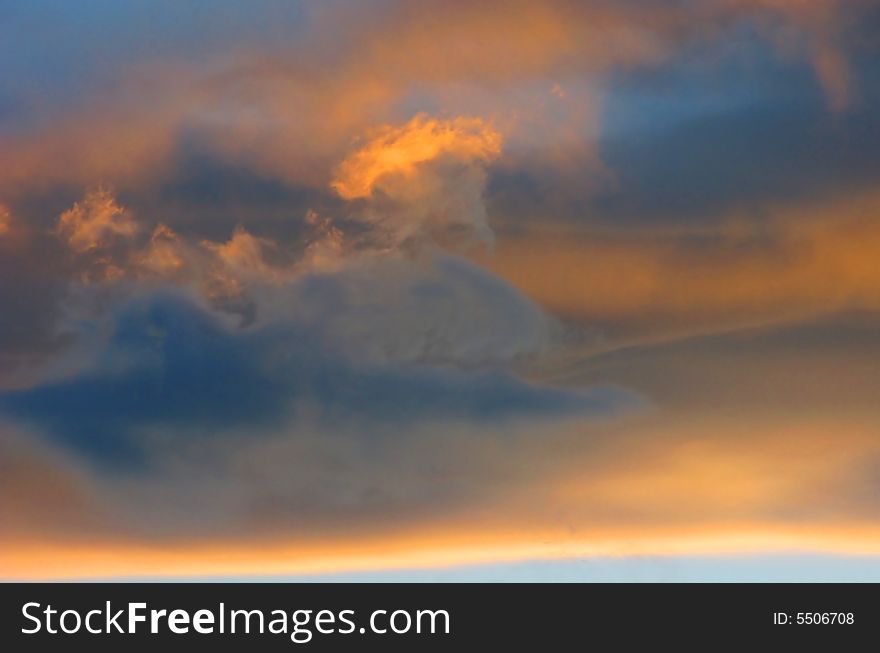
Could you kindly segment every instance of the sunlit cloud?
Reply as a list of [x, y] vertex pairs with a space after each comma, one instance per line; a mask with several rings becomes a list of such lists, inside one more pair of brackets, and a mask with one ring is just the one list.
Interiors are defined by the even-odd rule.
[[381, 194], [377, 207], [364, 212], [360, 218], [386, 232], [390, 245], [396, 247], [409, 241], [431, 235], [442, 237], [446, 234], [474, 237], [485, 243], [491, 243], [492, 236], [482, 197], [486, 181], [483, 166], [500, 155], [502, 138], [491, 126], [478, 119], [458, 118], [444, 122], [418, 115], [401, 128], [385, 127], [339, 165], [332, 187], [345, 199], [374, 198]]
[[137, 228], [136, 224], [123, 208], [118, 205], [109, 190], [99, 188], [90, 192], [70, 209], [61, 214], [57, 227], [58, 231], [74, 251], [78, 253], [90, 252], [103, 247], [110, 247], [116, 239], [128, 239], [135, 235]]
[[[460, 118], [449, 121], [440, 121], [422, 116], [417, 116], [400, 128], [387, 127], [381, 130], [361, 148], [346, 158], [339, 166], [336, 179], [331, 185], [345, 200], [371, 196], [377, 190], [392, 194], [404, 190], [409, 183], [415, 181], [417, 167], [442, 157], [448, 156], [465, 163], [475, 160], [488, 161], [498, 156], [501, 148], [501, 136], [481, 120]], [[394, 184], [394, 177], [401, 178]]]
[[733, 216], [708, 226], [639, 232], [535, 227], [533, 233], [502, 238], [494, 256], [485, 263], [537, 301], [556, 312], [589, 323], [600, 323], [644, 336], [678, 331], [691, 334], [713, 329], [788, 321], [849, 310], [877, 311], [880, 307], [874, 288], [880, 283], [880, 269], [874, 262], [880, 236], [875, 219], [880, 209], [877, 193], [870, 192], [814, 204], [768, 207], [759, 220]]

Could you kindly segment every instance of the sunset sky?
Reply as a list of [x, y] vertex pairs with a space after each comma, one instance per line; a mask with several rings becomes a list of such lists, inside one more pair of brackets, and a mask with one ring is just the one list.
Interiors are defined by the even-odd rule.
[[0, 579], [204, 577], [501, 580], [876, 580], [880, 574], [880, 3], [873, 0], [312, 1], [0, 0]]

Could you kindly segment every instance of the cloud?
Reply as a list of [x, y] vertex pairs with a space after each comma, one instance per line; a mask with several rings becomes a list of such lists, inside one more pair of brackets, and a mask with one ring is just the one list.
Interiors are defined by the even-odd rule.
[[[0, 392], [0, 416], [28, 432], [29, 454], [48, 469], [41, 475], [48, 488], [71, 471], [83, 508], [50, 527], [51, 510], [33, 510], [36, 521], [6, 521], [0, 534], [8, 540], [37, 536], [45, 544], [53, 532], [70, 533], [70, 537], [129, 538], [151, 543], [233, 536], [243, 530], [270, 535], [344, 527], [354, 534], [481, 502], [508, 473], [522, 474], [504, 452], [519, 440], [539, 441], [547, 429], [567, 420], [603, 420], [640, 409], [641, 400], [620, 388], [600, 386], [575, 390], [528, 382], [502, 368], [483, 365], [471, 369], [395, 362], [348, 357], [319, 319], [316, 325], [278, 322], [244, 329], [228, 325], [190, 296], [166, 292], [124, 302], [102, 325], [88, 326], [88, 333], [106, 333], [71, 374], [20, 390]], [[31, 492], [19, 493], [22, 503], [38, 502]], [[33, 466], [11, 458], [19, 471]]]
[[[464, 430], [473, 436], [570, 419], [600, 419], [639, 409], [641, 400], [621, 388], [605, 387], [566, 389], [528, 380], [528, 370], [578, 333], [570, 333], [504, 281], [447, 250], [450, 231], [491, 237], [482, 200], [485, 160], [500, 148], [500, 136], [477, 120], [438, 121], [420, 117], [399, 128], [385, 128], [339, 168], [349, 190], [365, 168], [371, 197], [352, 197], [341, 220], [306, 214], [306, 237], [295, 242], [277, 241], [237, 228], [226, 242], [179, 234], [161, 222], [144, 223], [105, 190], [92, 191], [65, 213], [49, 237], [70, 251], [67, 263], [74, 272], [55, 327], [71, 344], [24, 387], [0, 392], [0, 414], [20, 427], [34, 431], [33, 441], [88, 471], [88, 477], [119, 500], [100, 528], [110, 532], [130, 530], [143, 518], [168, 536], [228, 532], [275, 514], [319, 524], [388, 513], [392, 517], [470, 500], [485, 487], [478, 477], [461, 489], [421, 488], [417, 474], [407, 475], [399, 489], [378, 489], [387, 499], [371, 498], [375, 486], [403, 466], [425, 467], [426, 452], [407, 443], [411, 433], [427, 433], [423, 446], [433, 450]], [[400, 453], [366, 463], [360, 458], [364, 447], [378, 442]], [[341, 482], [325, 461], [339, 457], [350, 470]], [[296, 468], [299, 481], [288, 482], [281, 458]], [[201, 506], [202, 520], [191, 522], [194, 506]], [[270, 507], [254, 507], [269, 493]], [[440, 203], [458, 210], [437, 214]]]
[[[399, 121], [423, 110], [496, 117], [513, 143], [553, 138], [561, 162], [574, 134], [598, 158], [595, 122], [610, 77], [622, 71], [649, 70], [668, 62], [694, 42], [706, 40], [723, 45], [739, 24], [757, 24], [780, 49], [812, 62], [833, 107], [845, 107], [854, 92], [844, 28], [860, 17], [867, 3], [716, 1], [694, 7], [678, 3], [548, 2], [486, 3], [450, 8], [437, 2], [367, 3], [355, 10], [347, 3], [306, 4], [299, 19], [305, 26], [288, 39], [262, 43], [252, 35], [202, 59], [192, 56], [193, 42], [158, 54], [150, 42], [144, 61], [128, 57], [84, 62], [96, 82], [78, 90], [51, 115], [32, 118], [23, 128], [4, 131], [0, 141], [0, 189], [15, 195], [58, 186], [80, 186], [106, 181], [122, 189], [156, 187], [178, 176], [189, 152], [206, 154], [269, 178], [317, 188], [324, 187], [351, 139], [371, 125]], [[532, 88], [541, 81], [548, 99], [554, 83], [591, 80], [591, 94], [577, 95], [576, 109], [559, 113], [560, 102], [535, 103]], [[130, 39], [140, 43], [147, 39], [135, 30]]]
[[81, 202], [77, 202], [72, 208], [61, 214], [57, 228], [72, 249], [79, 254], [110, 246], [116, 239], [128, 239], [135, 235], [138, 227], [130, 215], [118, 204], [109, 190], [99, 188], [88, 192]]
[[304, 239], [290, 243], [253, 235], [239, 225], [225, 243], [182, 236], [159, 221], [148, 238], [141, 237], [149, 231], [105, 189], [90, 191], [84, 200], [62, 214], [57, 233], [73, 250], [84, 286], [96, 285], [83, 296], [137, 292], [138, 287], [175, 285], [197, 293], [215, 309], [242, 317], [242, 324], [263, 326], [279, 322], [322, 332], [335, 349], [353, 359], [374, 364], [391, 362], [470, 367], [504, 364], [545, 354], [566, 334], [564, 328], [504, 282], [461, 258], [441, 251], [477, 240], [487, 243], [493, 239], [484, 204], [485, 162], [500, 151], [501, 137], [480, 119], [438, 120], [420, 116], [399, 127], [383, 126], [341, 164], [336, 187], [350, 202], [339, 221], [308, 211], [304, 221]]
[[690, 333], [801, 319], [848, 310], [879, 310], [875, 289], [880, 282], [874, 254], [880, 238], [875, 219], [880, 207], [877, 193], [869, 192], [815, 202], [768, 205], [756, 216], [740, 212], [706, 225], [646, 228], [640, 231], [578, 230], [571, 226], [536, 228], [530, 233], [500, 238], [495, 255], [481, 260], [490, 268], [550, 311], [620, 334], [645, 336]]
[[420, 114], [401, 127], [387, 126], [377, 129], [367, 143], [346, 158], [338, 167], [336, 180], [332, 183], [333, 188], [344, 198], [349, 200], [373, 195], [378, 190], [392, 195], [403, 190], [394, 178], [401, 178], [404, 183], [411, 182], [417, 175], [417, 167], [442, 157], [449, 156], [466, 164], [472, 161], [488, 161], [498, 156], [501, 149], [501, 136], [480, 119], [457, 118], [449, 121], [436, 120]]
[[[671, 422], [654, 418], [615, 425], [547, 424], [535, 438], [535, 425], [492, 432], [461, 424], [456, 430], [413, 429], [405, 439], [387, 438], [381, 430], [372, 431], [369, 446], [346, 430], [301, 432], [299, 438], [255, 439], [248, 433], [206, 443], [182, 441], [150, 473], [98, 479], [116, 522], [83, 530], [91, 535], [83, 546], [75, 525], [60, 546], [44, 535], [4, 549], [0, 567], [7, 576], [278, 573], [460, 564], [488, 560], [603, 555], [770, 551], [801, 550], [877, 553], [876, 505], [868, 498], [877, 481], [870, 468], [878, 453], [869, 422], [809, 419], [746, 424], [739, 418]], [[828, 449], [827, 428], [837, 433], [837, 446]]]
[[[313, 313], [301, 320], [295, 308], [289, 319], [246, 330], [231, 329], [198, 305], [174, 295], [143, 299], [117, 308], [107, 324], [89, 331], [109, 331], [110, 336], [71, 377], [0, 395], [0, 410], [27, 423], [41, 424], [65, 443], [94, 457], [112, 459], [137, 454], [139, 430], [149, 426], [174, 428], [208, 437], [231, 428], [264, 429], [295, 416], [298, 407], [330, 420], [341, 418], [409, 423], [421, 419], [493, 419], [519, 415], [566, 413], [586, 410], [611, 411], [625, 403], [626, 394], [591, 395], [531, 386], [501, 369], [458, 370], [427, 367], [431, 364], [453, 360], [475, 367], [484, 364], [493, 351], [481, 352], [478, 345], [490, 335], [479, 330], [429, 336], [405, 323], [412, 306], [387, 304], [401, 319], [371, 318], [369, 306], [346, 307], [347, 298], [340, 293], [330, 306], [309, 307], [305, 298], [333, 294], [333, 286], [319, 283], [304, 290], [301, 307]], [[503, 336], [495, 346], [502, 355], [511, 355]], [[398, 367], [398, 363], [420, 361], [419, 367]], [[442, 330], [446, 316], [441, 316], [435, 326]], [[349, 311], [365, 319], [352, 322]], [[393, 330], [391, 334], [380, 334], [385, 325]], [[348, 332], [355, 325], [363, 331]], [[473, 344], [466, 338], [481, 338]]]
[[[482, 200], [485, 160], [500, 148], [500, 137], [479, 120], [438, 121], [420, 117], [400, 128], [387, 128], [339, 168], [349, 190], [365, 167], [388, 159], [384, 146], [398, 153], [378, 173], [367, 171], [372, 196], [352, 199], [339, 220], [306, 213], [306, 237], [295, 242], [277, 241], [237, 228], [225, 242], [179, 234], [161, 222], [144, 223], [105, 190], [92, 191], [65, 214], [49, 236], [69, 250], [67, 263], [75, 271], [55, 326], [72, 344], [26, 386], [0, 392], [0, 414], [20, 428], [29, 428], [34, 449], [51, 451], [61, 469], [82, 469], [101, 497], [113, 497], [98, 523], [73, 521], [70, 532], [175, 539], [254, 528], [272, 531], [280, 518], [286, 525], [389, 522], [474, 501], [491, 485], [472, 469], [466, 485], [447, 486], [439, 479], [423, 485], [422, 474], [444, 456], [453, 469], [464, 462], [455, 451], [440, 454], [446, 446], [492, 450], [506, 431], [576, 419], [602, 419], [640, 409], [641, 399], [623, 389], [600, 386], [570, 390], [528, 380], [528, 370], [573, 335], [500, 278], [442, 248], [460, 235], [491, 237]], [[413, 154], [410, 139], [440, 139]]]
[[421, 260], [393, 257], [352, 264], [334, 273], [308, 275], [281, 293], [270, 293], [259, 304], [273, 315], [285, 314], [322, 332], [335, 348], [354, 359], [371, 363], [400, 362], [469, 367], [504, 364], [538, 358], [560, 346], [565, 335], [563, 327], [503, 281], [468, 262], [453, 256], [438, 254]]
[[[846, 52], [844, 30], [853, 22], [853, 11], [858, 12], [870, 6], [870, 2], [856, 0], [847, 7], [834, 0], [809, 0], [798, 2], [787, 2], [783, 0], [728, 0], [728, 5], [736, 10], [747, 12], [752, 11], [766, 12], [771, 16], [783, 18], [781, 26], [768, 20], [763, 21], [763, 27], [781, 50], [788, 51], [803, 49], [825, 94], [829, 106], [833, 111], [840, 112], [850, 107], [854, 93], [851, 67]], [[801, 29], [801, 39], [793, 38], [789, 25]]]
[[[825, 337], [793, 330], [766, 342], [742, 333], [742, 326], [787, 324], [841, 311], [877, 311], [875, 193], [818, 200], [798, 186], [796, 201], [653, 224], [600, 224], [594, 193], [608, 183], [633, 194], [606, 143], [610, 94], [628, 80], [650, 93], [632, 109], [650, 132], [668, 117], [666, 74], [683, 75], [712, 90], [730, 69], [752, 81], [735, 103], [689, 106], [685, 127], [704, 143], [698, 122], [749, 121], [772, 63], [788, 104], [773, 104], [766, 124], [777, 135], [791, 105], [813, 102], [798, 134], [831, 160], [859, 161], [870, 183], [870, 162], [842, 150], [857, 118], [859, 44], [849, 40], [868, 3], [719, 0], [704, 3], [594, 2], [418, 2], [304, 3], [290, 32], [263, 40], [264, 29], [224, 28], [209, 37], [156, 39], [129, 19], [112, 34], [54, 34], [45, 58], [18, 55], [1, 91], [0, 192], [10, 211], [0, 217], [0, 575], [208, 569], [277, 570], [292, 560], [306, 568], [595, 552], [648, 551], [760, 542], [780, 529], [780, 542], [876, 548], [876, 538], [873, 341], [836, 323]], [[680, 174], [669, 148], [691, 152], [676, 138], [645, 161], [688, 198], [713, 183], [743, 189], [718, 159], [691, 158], [706, 178]], [[724, 159], [762, 176], [753, 148], [765, 123], [724, 151]], [[82, 39], [118, 56], [74, 57], [55, 70], [44, 63], [82, 49]], [[811, 159], [786, 143], [782, 165]], [[845, 353], [825, 342], [839, 337], [858, 341]], [[697, 332], [714, 333], [711, 344], [684, 339]], [[754, 182], [778, 191], [778, 176]], [[676, 211], [650, 205], [651, 217]]]
[[398, 247], [405, 242], [431, 235], [442, 239], [454, 236], [461, 238], [472, 237], [484, 243], [491, 243], [492, 237], [482, 196], [486, 178], [483, 166], [500, 155], [502, 136], [490, 126], [477, 118], [432, 119], [420, 114], [401, 127], [386, 126], [377, 130], [366, 144], [350, 155], [338, 166], [332, 186], [347, 201], [364, 198], [376, 201], [376, 205], [357, 217], [385, 232], [386, 246]]

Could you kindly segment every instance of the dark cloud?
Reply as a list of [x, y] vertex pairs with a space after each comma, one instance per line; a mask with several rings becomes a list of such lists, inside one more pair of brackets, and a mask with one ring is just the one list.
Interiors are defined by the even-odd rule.
[[[743, 86], [737, 91], [737, 74], [732, 70], [727, 76], [732, 82], [725, 90], [709, 90], [696, 79], [674, 82], [659, 90], [655, 84], [644, 90], [623, 90], [609, 101], [608, 117], [619, 124], [606, 138], [602, 156], [615, 175], [616, 190], [602, 194], [596, 201], [596, 213], [609, 221], [706, 221], [738, 209], [749, 209], [795, 197], [808, 200], [872, 187], [880, 177], [880, 136], [871, 124], [879, 106], [867, 92], [861, 104], [842, 116], [828, 115], [808, 71], [781, 67], [768, 60], [761, 65], [764, 71], [759, 79], [739, 80]], [[664, 117], [662, 99], [657, 101], [658, 92], [675, 103]], [[626, 127], [626, 121], [647, 121], [647, 125]], [[702, 103], [707, 104], [701, 112], [689, 113]]]
[[880, 134], [873, 124], [880, 107], [880, 83], [876, 69], [876, 45], [860, 45], [851, 65], [856, 96], [845, 112], [829, 113], [823, 91], [807, 61], [783, 57], [746, 23], [721, 42], [700, 40], [659, 65], [616, 71], [604, 88], [598, 145], [601, 170], [584, 151], [568, 160], [569, 174], [549, 173], [547, 163], [537, 152], [514, 167], [496, 167], [490, 180], [488, 201], [496, 226], [516, 228], [550, 215], [559, 221], [635, 228], [650, 224], [709, 223], [739, 209], [759, 213], [767, 203], [799, 199], [807, 201], [874, 188], [880, 177]]
[[583, 392], [535, 387], [503, 371], [468, 372], [395, 365], [361, 367], [332, 352], [320, 329], [291, 325], [244, 330], [229, 329], [208, 312], [176, 294], [163, 294], [129, 303], [114, 313], [109, 341], [93, 354], [95, 362], [72, 378], [0, 395], [0, 409], [7, 416], [39, 428], [54, 440], [101, 462], [141, 459], [151, 444], [138, 439], [150, 429], [170, 429], [184, 437], [209, 438], [235, 429], [262, 433], [290, 422], [302, 410], [323, 425], [356, 421], [397, 424], [401, 430], [419, 421], [494, 420], [524, 416], [604, 415], [634, 404], [626, 392], [611, 389]]

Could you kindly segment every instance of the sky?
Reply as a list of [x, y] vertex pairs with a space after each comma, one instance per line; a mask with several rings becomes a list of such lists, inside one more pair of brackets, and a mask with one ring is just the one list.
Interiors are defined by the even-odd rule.
[[476, 1], [233, 1], [0, 0], [0, 579], [224, 578], [387, 580], [869, 580], [880, 575], [880, 10], [873, 0]]

